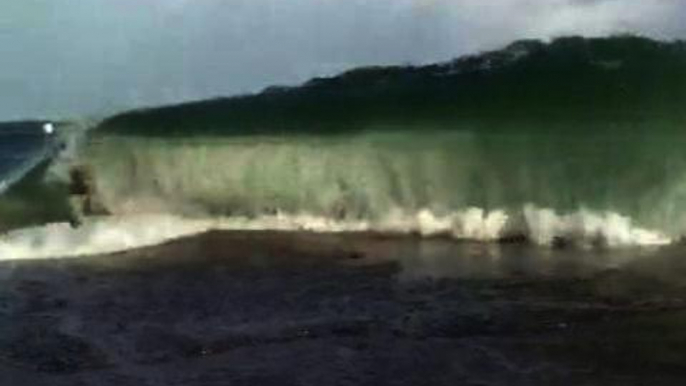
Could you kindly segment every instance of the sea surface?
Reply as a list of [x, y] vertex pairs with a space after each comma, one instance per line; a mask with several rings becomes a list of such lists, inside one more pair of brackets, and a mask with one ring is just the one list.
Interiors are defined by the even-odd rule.
[[43, 128], [43, 123], [37, 122], [0, 124], [0, 192], [4, 191], [15, 179], [20, 178], [21, 173], [34, 166], [37, 160], [41, 160], [48, 153], [48, 149], [52, 146], [52, 138], [46, 134]]

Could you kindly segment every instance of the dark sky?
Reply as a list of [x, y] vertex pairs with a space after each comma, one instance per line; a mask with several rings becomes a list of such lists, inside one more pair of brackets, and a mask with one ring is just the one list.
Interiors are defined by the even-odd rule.
[[314, 76], [332, 74], [358, 65], [418, 63], [446, 60], [465, 53], [496, 48], [518, 38], [547, 38], [567, 34], [598, 35], [629, 32], [665, 39], [686, 38], [686, 1], [672, 0], [7, 0], [0, 3], [0, 120], [39, 117], [53, 118], [83, 116], [100, 117], [126, 108], [256, 91], [271, 84], [295, 84]]

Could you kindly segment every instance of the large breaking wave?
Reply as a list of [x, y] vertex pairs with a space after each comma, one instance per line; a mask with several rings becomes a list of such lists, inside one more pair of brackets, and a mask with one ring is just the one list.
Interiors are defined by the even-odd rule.
[[466, 130], [388, 130], [329, 136], [215, 136], [166, 139], [109, 135], [96, 135], [79, 151], [79, 160], [59, 158], [46, 172], [47, 180], [65, 180], [69, 164], [87, 164], [96, 184], [98, 201], [111, 215], [90, 218], [82, 228], [73, 230], [65, 223], [11, 231], [0, 240], [0, 254], [5, 258], [42, 257], [103, 253], [155, 244], [173, 238], [214, 229], [297, 230], [320, 232], [372, 232], [440, 236], [487, 241], [527, 240], [540, 245], [625, 246], [668, 244], [686, 235], [686, 157], [680, 150], [685, 140], [679, 136], [613, 135], [607, 132], [584, 136], [514, 133], [482, 133]]
[[[401, 233], [489, 241], [528, 241], [540, 245], [623, 246], [667, 244], [686, 237], [686, 138], [683, 102], [686, 98], [686, 43], [662, 42], [630, 36], [604, 38], [565, 37], [548, 42], [520, 41], [500, 50], [433, 65], [359, 68], [333, 77], [313, 79], [299, 87], [272, 87], [259, 94], [125, 112], [104, 120], [92, 134], [75, 141], [50, 163], [42, 162], [0, 196], [0, 230], [14, 229], [0, 239], [1, 258], [90, 254], [142, 246], [211, 229], [264, 229]], [[70, 216], [68, 201], [69, 172], [76, 166], [90, 173], [95, 191], [93, 203], [107, 216], [86, 218], [83, 227], [73, 230], [65, 223]]]

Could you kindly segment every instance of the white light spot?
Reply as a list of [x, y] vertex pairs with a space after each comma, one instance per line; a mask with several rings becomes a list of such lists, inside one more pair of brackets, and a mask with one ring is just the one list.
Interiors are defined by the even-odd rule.
[[45, 133], [49, 135], [53, 133], [55, 129], [53, 124], [51, 123], [46, 123], [43, 125], [43, 129]]

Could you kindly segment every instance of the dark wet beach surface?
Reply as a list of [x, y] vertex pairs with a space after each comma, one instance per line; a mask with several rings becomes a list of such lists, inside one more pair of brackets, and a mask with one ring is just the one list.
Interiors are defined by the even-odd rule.
[[533, 385], [682, 385], [686, 379], [686, 268], [683, 247], [670, 247], [662, 250], [586, 251], [577, 249], [553, 250], [517, 245], [496, 245], [374, 236], [260, 232], [214, 232], [160, 246], [113, 255], [73, 259], [0, 263], [0, 385]]

